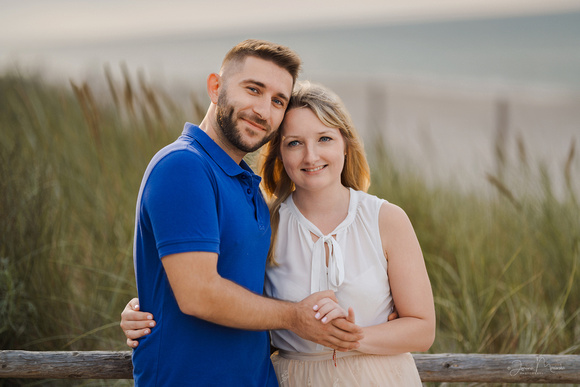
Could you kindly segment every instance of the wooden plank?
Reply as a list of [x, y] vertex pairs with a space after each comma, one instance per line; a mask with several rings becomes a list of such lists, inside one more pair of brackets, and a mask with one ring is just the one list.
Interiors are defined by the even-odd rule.
[[50, 379], [132, 379], [132, 372], [131, 351], [114, 352], [106, 351], [78, 351], [46, 352], [16, 351], [1, 350], [0, 355], [0, 378], [27, 378]]
[[[423, 382], [466, 382], [511, 383], [580, 383], [580, 355], [502, 355], [480, 354], [413, 354]], [[0, 378], [74, 379], [132, 379], [131, 351], [114, 352], [105, 351], [69, 352], [39, 352], [2, 350], [0, 354]]]
[[507, 383], [580, 383], [580, 355], [503, 355], [481, 354], [413, 354], [423, 382], [472, 382]]

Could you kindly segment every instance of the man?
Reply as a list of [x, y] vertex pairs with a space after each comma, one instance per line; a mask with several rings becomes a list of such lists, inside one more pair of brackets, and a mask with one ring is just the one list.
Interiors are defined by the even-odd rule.
[[137, 203], [134, 255], [138, 292], [142, 309], [152, 313], [157, 321], [157, 328], [140, 342], [133, 355], [135, 386], [215, 385], [220, 386], [276, 386], [277, 382], [269, 357], [268, 329], [289, 329], [306, 339], [340, 350], [355, 349], [361, 337], [360, 328], [344, 319], [340, 328], [331, 324], [322, 324], [313, 318], [313, 307], [322, 297], [333, 297], [332, 291], [317, 293], [296, 304], [262, 297], [266, 258], [270, 241], [269, 212], [259, 190], [260, 178], [251, 171], [242, 158], [269, 141], [281, 123], [300, 68], [300, 58], [288, 48], [263, 41], [247, 40], [234, 47], [225, 57], [219, 74], [210, 74], [206, 87], [212, 103], [199, 127], [187, 123], [179, 139], [156, 154], [145, 172]]

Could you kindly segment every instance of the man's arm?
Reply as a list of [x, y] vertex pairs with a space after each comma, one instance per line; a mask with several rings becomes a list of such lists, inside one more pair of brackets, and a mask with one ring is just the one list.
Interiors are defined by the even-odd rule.
[[217, 271], [218, 254], [207, 252], [189, 252], [169, 255], [161, 259], [178, 304], [183, 313], [222, 325], [247, 330], [264, 330], [283, 329], [290, 330], [305, 339], [342, 351], [358, 348], [363, 329], [351, 322], [341, 324], [340, 328], [332, 324], [322, 324], [314, 318], [314, 307], [321, 298], [327, 297], [336, 299], [332, 291], [316, 293], [297, 303], [281, 301], [260, 296], [220, 276]]

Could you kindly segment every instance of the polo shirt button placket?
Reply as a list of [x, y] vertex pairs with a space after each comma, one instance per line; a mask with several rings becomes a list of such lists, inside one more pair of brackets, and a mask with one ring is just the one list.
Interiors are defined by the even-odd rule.
[[[243, 185], [244, 185], [248, 186], [250, 184], [247, 182], [248, 176], [244, 173], [240, 176], [243, 181]], [[250, 195], [251, 195], [252, 192], [250, 187], [248, 187], [246, 190], [247, 194]]]

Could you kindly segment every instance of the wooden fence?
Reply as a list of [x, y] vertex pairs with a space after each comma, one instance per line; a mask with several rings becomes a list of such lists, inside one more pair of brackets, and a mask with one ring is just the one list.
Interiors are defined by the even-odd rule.
[[[422, 380], [426, 382], [478, 382], [501, 383], [534, 383], [557, 384], [580, 383], [580, 355], [510, 355], [474, 354], [413, 354]], [[108, 351], [44, 352], [37, 352], [13, 350], [1, 350], [0, 355], [0, 378], [72, 379], [132, 379], [131, 351], [112, 352]]]

